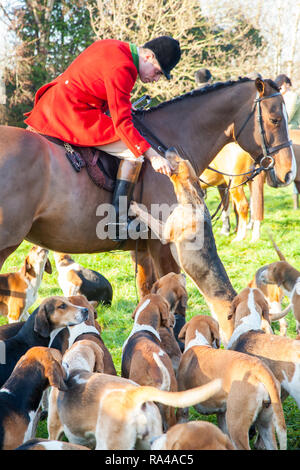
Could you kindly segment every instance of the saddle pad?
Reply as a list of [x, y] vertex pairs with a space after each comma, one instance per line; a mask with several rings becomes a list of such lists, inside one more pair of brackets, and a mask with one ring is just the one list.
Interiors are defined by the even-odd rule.
[[120, 161], [118, 158], [107, 153], [92, 147], [83, 147], [71, 146], [71, 145], [51, 136], [42, 135], [50, 141], [61, 146], [64, 146], [66, 152], [66, 156], [76, 172], [80, 172], [85, 167], [89, 176], [93, 182], [95, 184], [100, 188], [102, 188], [110, 192], [114, 191], [117, 173]]

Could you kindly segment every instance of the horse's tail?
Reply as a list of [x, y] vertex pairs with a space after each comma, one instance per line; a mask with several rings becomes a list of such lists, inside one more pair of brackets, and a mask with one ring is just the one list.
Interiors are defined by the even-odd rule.
[[272, 243], [274, 248], [278, 255], [280, 260], [283, 261], [287, 261], [285, 257], [275, 242], [271, 234], [269, 232], [268, 235]]

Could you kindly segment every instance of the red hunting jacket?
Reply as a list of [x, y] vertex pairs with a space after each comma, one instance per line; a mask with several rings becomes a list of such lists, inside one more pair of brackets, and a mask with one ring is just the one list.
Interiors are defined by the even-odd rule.
[[[143, 154], [150, 146], [146, 140], [141, 136], [132, 123], [130, 95], [137, 78], [138, 72], [129, 43], [116, 40], [98, 40], [81, 53], [60, 76], [39, 89], [36, 94], [33, 110], [27, 114], [26, 123], [40, 133], [58, 138], [66, 142], [79, 146], [99, 146], [122, 140], [137, 158]], [[109, 109], [111, 117], [104, 114]]]

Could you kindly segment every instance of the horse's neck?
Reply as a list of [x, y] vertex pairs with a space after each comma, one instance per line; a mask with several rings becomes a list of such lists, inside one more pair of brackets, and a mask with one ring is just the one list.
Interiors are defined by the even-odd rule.
[[182, 157], [189, 160], [192, 164], [198, 176], [199, 176], [225, 145], [233, 140], [233, 129], [235, 116], [240, 110], [241, 106], [246, 99], [236, 93], [236, 87], [240, 85], [234, 85], [220, 90], [207, 93], [207, 94], [184, 98], [180, 100], [168, 103], [164, 106], [145, 113], [145, 124], [158, 138], [165, 146], [169, 147], [173, 146], [178, 150]]

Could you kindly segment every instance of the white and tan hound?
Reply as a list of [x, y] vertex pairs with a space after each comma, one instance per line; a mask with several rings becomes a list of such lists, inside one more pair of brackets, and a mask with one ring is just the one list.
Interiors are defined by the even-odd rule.
[[235, 330], [228, 346], [233, 350], [252, 355], [258, 357], [267, 365], [281, 385], [281, 397], [282, 401], [289, 395], [293, 397], [300, 409], [300, 341], [282, 336], [265, 334], [259, 327], [263, 315], [266, 302], [261, 291], [257, 289], [244, 288], [234, 300], [232, 306], [232, 314], [235, 324]]
[[7, 380], [20, 357], [26, 353], [31, 347], [38, 346], [49, 346], [51, 339], [51, 335], [56, 331], [61, 331], [62, 328], [84, 322], [88, 317], [88, 309], [84, 307], [72, 304], [67, 298], [60, 296], [53, 296], [45, 298], [20, 329], [17, 334], [1, 342], [2, 350], [5, 355], [4, 361], [0, 361], [0, 387]]
[[17, 363], [11, 375], [0, 390], [0, 448], [3, 450], [10, 450], [14, 449], [29, 439], [35, 437], [36, 421], [36, 416], [44, 390], [50, 385], [56, 387], [60, 390], [66, 390], [65, 380], [65, 372], [61, 365], [61, 355], [59, 351], [55, 349], [43, 347], [33, 347], [24, 354]]
[[[167, 391], [177, 391], [177, 383], [171, 359], [163, 349], [159, 332], [160, 327], [173, 328], [174, 316], [170, 311], [169, 304], [164, 297], [158, 294], [149, 294], [141, 299], [132, 315], [134, 319], [134, 325], [130, 334], [123, 346], [122, 351], [122, 377], [129, 379], [141, 385], [149, 385]], [[166, 430], [176, 423], [175, 412], [174, 408], [170, 407], [160, 406], [163, 420], [163, 428]]]
[[231, 450], [235, 450], [234, 446], [227, 435], [222, 432], [217, 426], [209, 422], [203, 421], [191, 421], [187, 423], [180, 423], [173, 426], [166, 433], [154, 440], [151, 446], [151, 450]]
[[[140, 386], [130, 380], [121, 377], [75, 369], [70, 372], [66, 385], [69, 389], [65, 392], [59, 392], [57, 400], [57, 407], [59, 418], [68, 441], [72, 443], [82, 445], [99, 450], [132, 450], [136, 448], [150, 449], [152, 440], [163, 433], [161, 415], [157, 406], [153, 402], [175, 407], [190, 406], [195, 403], [205, 400], [220, 390], [220, 381], [216, 380], [209, 383], [205, 386], [184, 392], [171, 392], [163, 391], [151, 386]], [[49, 434], [49, 439], [57, 440], [58, 436]]]
[[113, 293], [112, 287], [108, 280], [101, 274], [94, 270], [86, 268], [75, 262], [69, 254], [60, 253], [54, 252], [54, 257], [56, 266], [58, 273], [58, 282], [65, 296], [83, 295], [90, 301], [94, 301], [97, 305], [101, 303], [105, 305], [110, 305], [112, 301]]
[[51, 274], [52, 270], [51, 264], [48, 258], [48, 250], [37, 246], [33, 246], [26, 257], [22, 268], [16, 272], [6, 273], [0, 274], [0, 314], [8, 317], [9, 324], [10, 323], [28, 319], [28, 309], [33, 305], [37, 298], [38, 292], [42, 279], [44, 271]]
[[[256, 424], [261, 440], [261, 444], [267, 449], [277, 449], [277, 445], [274, 428], [275, 427], [281, 449], [286, 449], [287, 441], [286, 426], [280, 396], [280, 385], [270, 370], [257, 358], [234, 351], [219, 349], [220, 341], [219, 328], [218, 324], [213, 318], [206, 315], [197, 315], [187, 322], [179, 335], [185, 342], [185, 348], [177, 374], [178, 390], [187, 390], [198, 385], [202, 385], [213, 379], [218, 378], [222, 380], [222, 389], [208, 400], [194, 406], [200, 414], [217, 414], [219, 427], [228, 435], [237, 449], [242, 450], [250, 450], [248, 431], [252, 425]], [[188, 417], [188, 409], [184, 409], [177, 412], [179, 422], [186, 421]]]

